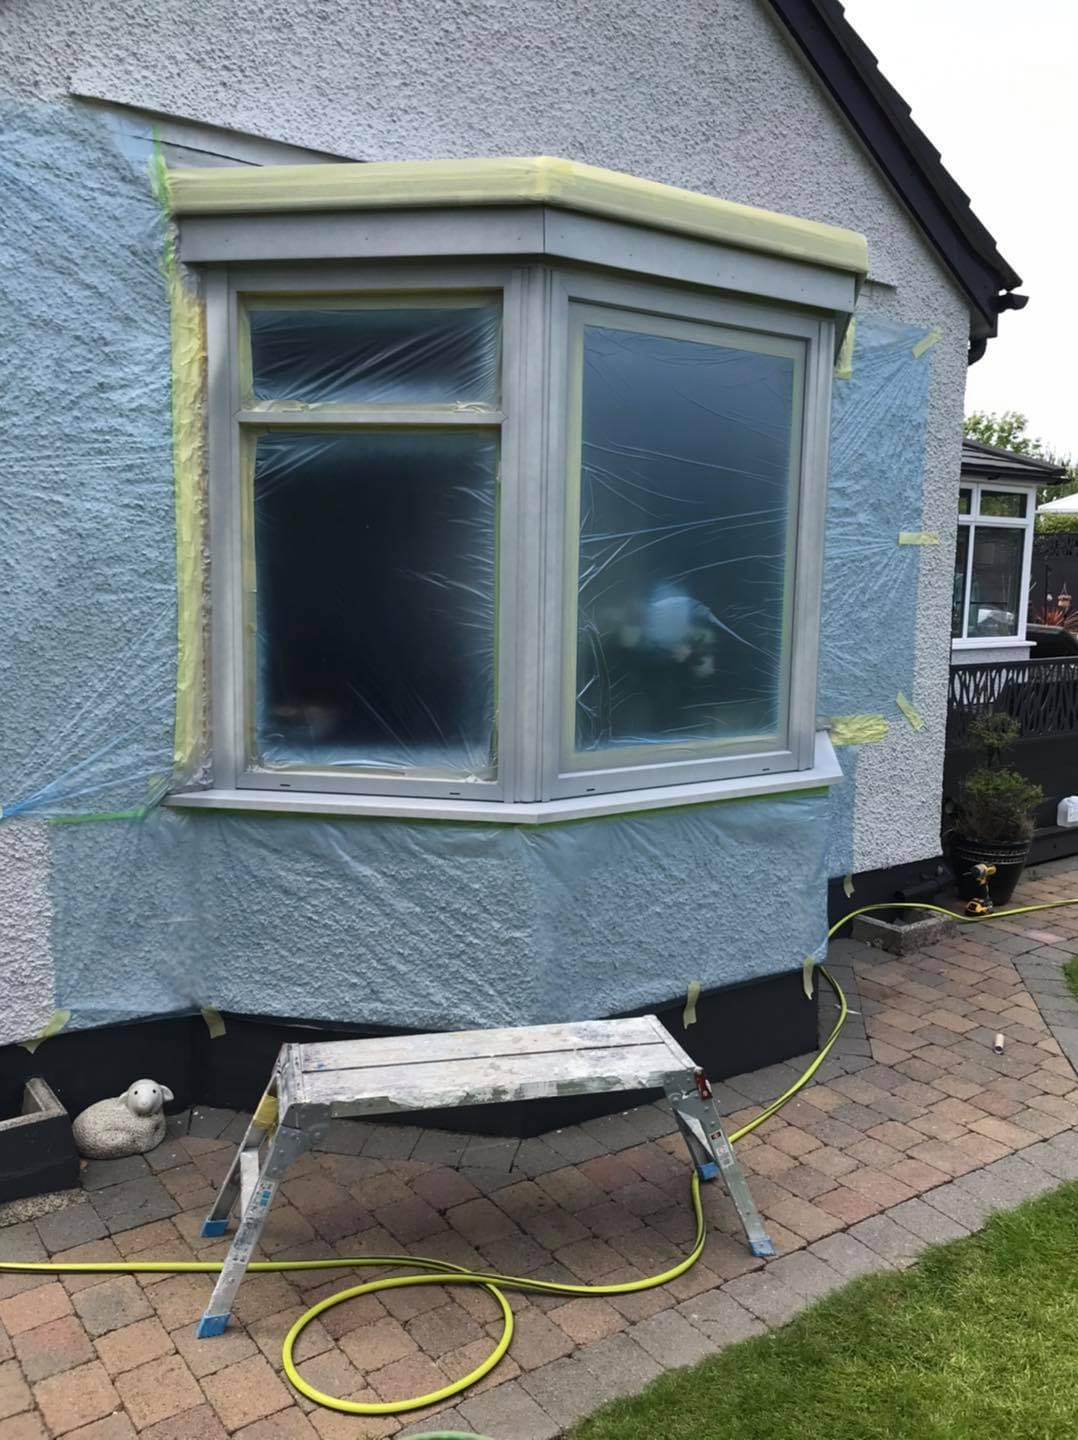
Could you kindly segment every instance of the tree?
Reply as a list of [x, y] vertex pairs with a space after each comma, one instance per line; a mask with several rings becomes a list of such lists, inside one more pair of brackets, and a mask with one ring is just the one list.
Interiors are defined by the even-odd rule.
[[1007, 410], [998, 414], [989, 412], [974, 412], [965, 418], [963, 425], [964, 435], [968, 438], [1019, 454], [1048, 459], [1042, 439], [1027, 435], [1028, 418], [1022, 412]]

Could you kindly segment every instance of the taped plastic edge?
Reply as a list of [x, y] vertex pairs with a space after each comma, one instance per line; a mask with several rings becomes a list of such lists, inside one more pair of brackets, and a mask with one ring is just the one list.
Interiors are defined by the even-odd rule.
[[814, 992], [813, 983], [813, 970], [817, 962], [815, 955], [809, 954], [804, 957], [802, 969], [802, 977], [803, 989], [807, 999], [811, 1000]]
[[853, 878], [851, 873], [847, 873], [844, 877], [842, 883], [842, 888], [847, 899], [852, 898], [854, 891], [854, 887]]
[[688, 986], [685, 1005], [682, 1017], [683, 1028], [687, 1028], [696, 1023], [697, 1019], [696, 1010], [696, 1004], [699, 998], [701, 987], [700, 981], [692, 980]]
[[202, 1017], [206, 1025], [211, 1039], [219, 1038], [227, 1033], [225, 1022], [217, 1009], [213, 1007], [202, 1007], [201, 1011]]
[[824, 266], [860, 276], [868, 274], [868, 252], [865, 237], [854, 231], [748, 206], [626, 174], [550, 156], [417, 161], [176, 169], [168, 172], [167, 182], [173, 214], [251, 213], [499, 205], [545, 205], [599, 215]]
[[884, 716], [877, 714], [865, 714], [833, 717], [829, 724], [830, 739], [834, 745], [848, 745], [878, 742], [885, 738], [890, 727]]
[[272, 1095], [264, 1094], [260, 1100], [252, 1118], [252, 1124], [268, 1129], [274, 1129], [278, 1122], [279, 1109], [277, 1099]]
[[939, 545], [940, 539], [937, 532], [925, 531], [918, 532], [908, 531], [900, 531], [898, 535], [898, 545], [923, 546]]
[[925, 722], [917, 709], [901, 691], [896, 695], [896, 704], [908, 721], [913, 731], [920, 731], [924, 729]]
[[914, 358], [918, 358], [939, 341], [942, 337], [943, 331], [935, 327], [912, 346], [912, 354]]
[[20, 1043], [22, 1047], [31, 1054], [34, 1054], [39, 1045], [45, 1040], [59, 1033], [66, 1025], [71, 1017], [71, 1011], [66, 1009], [55, 1009], [42, 1029], [36, 1036], [29, 1040]]
[[846, 329], [835, 364], [834, 377], [838, 379], [851, 379], [853, 372], [853, 358], [856, 329], [856, 317], [852, 317]]
[[150, 169], [154, 193], [163, 210], [167, 228], [162, 261], [170, 312], [172, 445], [176, 525], [177, 602], [177, 684], [174, 735], [174, 765], [179, 775], [189, 771], [195, 758], [200, 728], [200, 683], [202, 671], [201, 560], [202, 507], [201, 480], [203, 469], [202, 402], [205, 339], [204, 311], [199, 298], [187, 288], [181, 275], [169, 210], [170, 180], [159, 146], [156, 142]]

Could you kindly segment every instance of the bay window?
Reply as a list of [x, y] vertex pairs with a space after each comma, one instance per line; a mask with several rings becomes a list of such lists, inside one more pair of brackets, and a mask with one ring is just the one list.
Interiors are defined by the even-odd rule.
[[[855, 236], [768, 216], [751, 255], [739, 206], [736, 249], [552, 210], [493, 210], [463, 226], [460, 211], [411, 216], [291, 216], [292, 228], [220, 216], [220, 179], [191, 179], [212, 214], [180, 226], [185, 260], [206, 264], [212, 621], [212, 788], [174, 797], [175, 803], [534, 821], [826, 784], [840, 773], [814, 715], [830, 388], [838, 322], [853, 308]], [[279, 204], [266, 172], [227, 182], [256, 194], [255, 211]], [[696, 236], [721, 202], [678, 191]], [[826, 264], [789, 259], [793, 233], [801, 250], [828, 246]]]

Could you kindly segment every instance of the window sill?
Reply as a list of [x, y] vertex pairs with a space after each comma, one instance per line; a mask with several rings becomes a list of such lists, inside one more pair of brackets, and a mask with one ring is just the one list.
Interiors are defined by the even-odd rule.
[[973, 638], [952, 640], [952, 651], [974, 651], [986, 649], [994, 649], [1007, 648], [1013, 649], [1020, 648], [1032, 649], [1036, 642], [1016, 637], [979, 637]]
[[811, 769], [786, 773], [567, 799], [535, 804], [335, 794], [310, 792], [284, 794], [274, 791], [227, 789], [173, 793], [163, 803], [172, 808], [337, 816], [344, 818], [384, 818], [534, 825], [699, 804], [801, 792], [832, 785], [844, 777], [827, 733], [816, 734], [814, 763]]

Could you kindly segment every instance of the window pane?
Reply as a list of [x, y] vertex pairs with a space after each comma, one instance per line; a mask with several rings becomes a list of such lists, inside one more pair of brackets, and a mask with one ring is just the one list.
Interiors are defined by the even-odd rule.
[[1027, 495], [1026, 494], [981, 490], [979, 512], [982, 516], [1016, 518], [1023, 518], [1026, 514]]
[[687, 325], [665, 335], [589, 324], [584, 327], [580, 470], [581, 498], [578, 584], [576, 750], [591, 753], [625, 747], [776, 738], [783, 726], [787, 546], [795, 375], [795, 358], [682, 337]]
[[959, 514], [971, 514], [971, 490], [967, 488], [961, 488], [959, 492]]
[[1023, 553], [1026, 533], [1022, 528], [977, 527], [975, 531], [969, 609], [968, 636], [1015, 636], [1018, 630]]
[[395, 774], [408, 770], [459, 778], [493, 775], [495, 526], [498, 445], [489, 432], [459, 431], [345, 433], [263, 433], [258, 436], [254, 474], [257, 663], [256, 668], [256, 762], [270, 766], [298, 765]]
[[955, 560], [952, 606], [952, 638], [962, 638], [962, 619], [965, 607], [965, 591], [970, 535], [970, 527], [961, 525], [958, 530]]
[[289, 308], [252, 306], [249, 311], [254, 399], [365, 405], [446, 404], [461, 402], [497, 404], [499, 389], [499, 310], [493, 303], [464, 306], [421, 306], [349, 307], [342, 303], [340, 308]]

